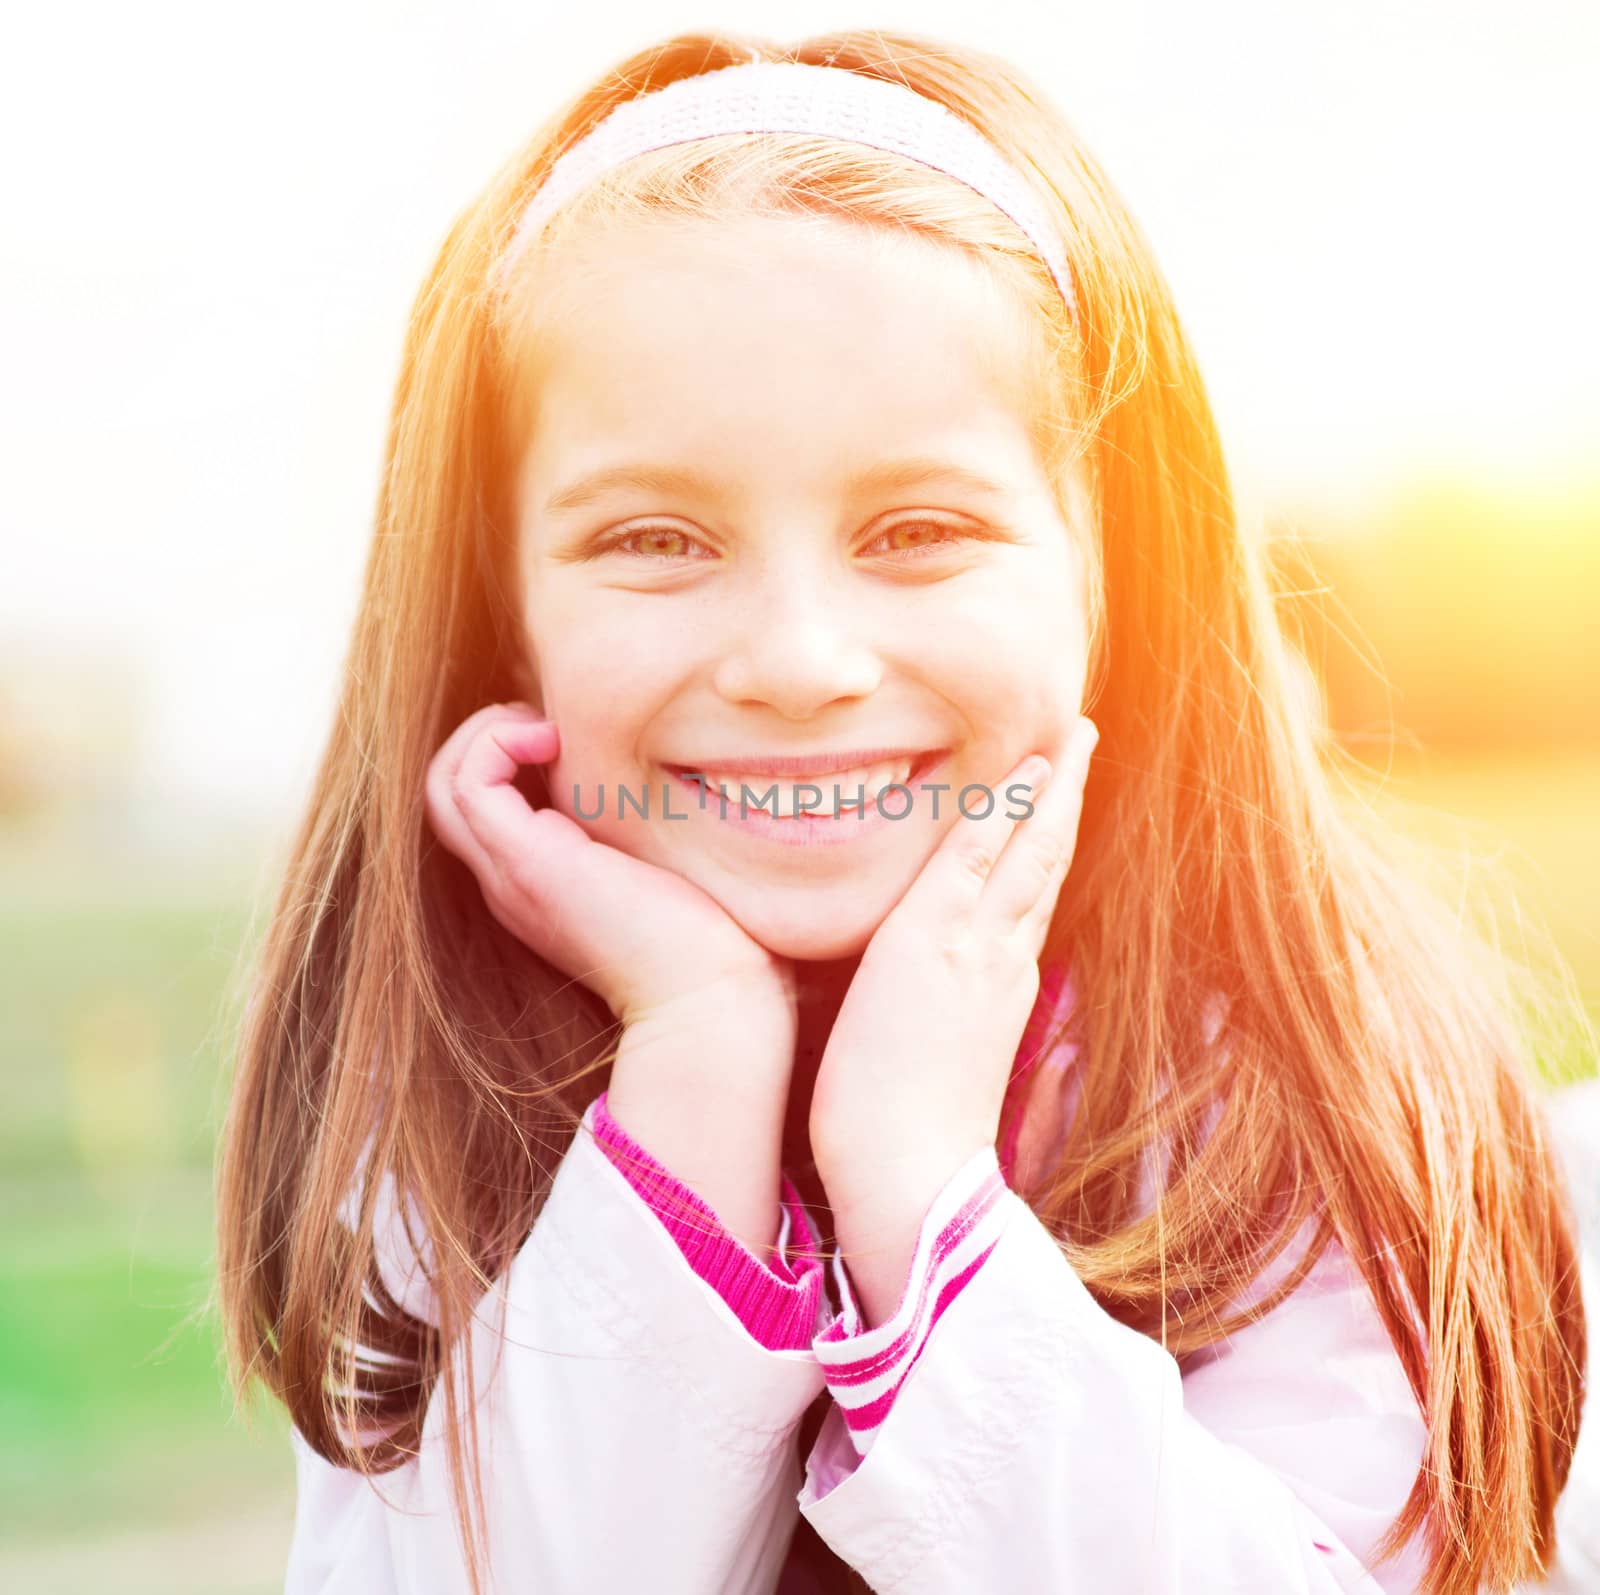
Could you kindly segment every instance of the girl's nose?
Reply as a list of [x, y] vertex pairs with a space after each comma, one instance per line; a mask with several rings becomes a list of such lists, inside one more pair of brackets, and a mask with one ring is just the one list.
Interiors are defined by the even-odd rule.
[[880, 682], [882, 671], [876, 651], [868, 644], [842, 595], [790, 568], [770, 571], [759, 596], [748, 591], [738, 597], [739, 613], [714, 674], [715, 689], [731, 703], [768, 705], [788, 718], [803, 721], [835, 701], [868, 696]]

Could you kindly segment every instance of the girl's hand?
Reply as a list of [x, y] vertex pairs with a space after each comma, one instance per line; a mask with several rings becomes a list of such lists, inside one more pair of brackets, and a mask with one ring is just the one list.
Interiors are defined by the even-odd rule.
[[681, 876], [592, 839], [576, 821], [552, 807], [534, 809], [512, 783], [521, 763], [547, 764], [560, 750], [556, 726], [525, 703], [483, 707], [460, 725], [432, 759], [425, 783], [429, 822], [444, 845], [471, 867], [494, 919], [549, 962], [598, 993], [625, 1026], [662, 1020], [666, 1012], [710, 1011], [744, 1001], [794, 1011], [793, 967], [754, 941], [709, 894]]
[[[825, 1049], [811, 1101], [810, 1140], [842, 1236], [863, 1211], [873, 1214], [864, 1239], [915, 1228], [934, 1196], [968, 1158], [995, 1139], [1011, 1067], [1039, 987], [1038, 961], [1058, 896], [1074, 854], [1085, 780], [1098, 729], [1082, 716], [1056, 753], [1055, 770], [1040, 792], [1041, 759], [1031, 755], [998, 787], [992, 812], [982, 820], [959, 818], [866, 947]], [[1019, 806], [1004, 794], [1014, 782], [1032, 783], [1034, 810], [1025, 820], [1009, 819]]]
[[439, 839], [472, 868], [493, 917], [533, 950], [601, 996], [625, 1027], [606, 1088], [607, 1107], [618, 1124], [708, 1204], [732, 1234], [757, 1254], [773, 1244], [778, 1227], [781, 1136], [794, 1053], [796, 1001], [793, 967], [751, 939], [714, 899], [686, 879], [591, 838], [574, 820], [554, 808], [533, 808], [512, 783], [519, 764], [549, 762], [560, 749], [556, 727], [525, 703], [491, 705], [465, 720], [432, 760], [426, 781], [427, 812]]

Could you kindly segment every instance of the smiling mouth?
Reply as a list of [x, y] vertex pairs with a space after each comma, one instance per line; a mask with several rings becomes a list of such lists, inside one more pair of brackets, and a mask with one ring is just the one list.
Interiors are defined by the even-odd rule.
[[776, 774], [748, 771], [729, 773], [709, 765], [702, 768], [667, 764], [662, 767], [705, 797], [718, 796], [727, 803], [742, 803], [746, 810], [757, 810], [777, 819], [823, 819], [852, 814], [874, 803], [885, 790], [897, 786], [909, 786], [935, 766], [949, 750], [935, 749], [919, 754], [887, 759], [839, 770]]

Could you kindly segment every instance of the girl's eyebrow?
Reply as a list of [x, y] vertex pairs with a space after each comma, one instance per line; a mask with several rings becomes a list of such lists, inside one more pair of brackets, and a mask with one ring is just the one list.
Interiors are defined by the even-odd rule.
[[[719, 485], [707, 475], [687, 468], [641, 463], [606, 467], [583, 475], [550, 496], [544, 507], [549, 515], [586, 506], [609, 492], [630, 487], [649, 491], [698, 493], [713, 497]], [[956, 462], [925, 456], [917, 456], [881, 462], [856, 474], [844, 484], [851, 493], [902, 489], [941, 481], [991, 498], [1005, 496], [1006, 489], [986, 476]]]

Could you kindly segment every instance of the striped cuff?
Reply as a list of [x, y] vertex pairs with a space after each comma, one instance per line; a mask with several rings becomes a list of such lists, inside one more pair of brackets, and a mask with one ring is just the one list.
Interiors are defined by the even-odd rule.
[[[757, 1342], [769, 1350], [805, 1350], [811, 1345], [823, 1296], [823, 1266], [817, 1240], [795, 1185], [784, 1175], [778, 1235], [769, 1257], [759, 1258], [727, 1231], [712, 1208], [633, 1139], [610, 1115], [603, 1091], [585, 1117], [598, 1143], [668, 1231], [696, 1275], [715, 1290]], [[807, 1238], [798, 1245], [793, 1265], [786, 1259], [792, 1236], [797, 1233]]]
[[861, 1315], [836, 1250], [833, 1258], [844, 1310], [811, 1343], [858, 1455], [865, 1456], [935, 1324], [988, 1257], [1014, 1210], [993, 1145], [980, 1150], [952, 1176], [932, 1203], [922, 1225], [899, 1307], [885, 1323], [863, 1332]]

